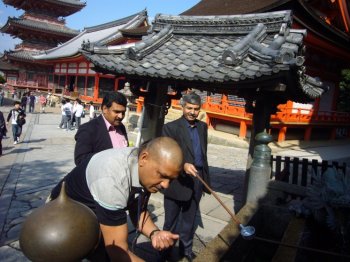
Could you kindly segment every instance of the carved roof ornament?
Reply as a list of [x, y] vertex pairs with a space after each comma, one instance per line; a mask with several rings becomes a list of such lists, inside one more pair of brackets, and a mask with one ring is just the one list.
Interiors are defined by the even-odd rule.
[[81, 45], [81, 48], [87, 51], [88, 51], [92, 52], [94, 49], [94, 44], [89, 41], [89, 40], [88, 38], [86, 42], [84, 39]]
[[141, 60], [143, 57], [157, 49], [157, 48], [165, 43], [171, 35], [173, 31], [173, 29], [170, 25], [165, 26], [160, 32], [156, 34], [152, 34], [144, 38], [143, 41], [136, 43], [136, 45], [127, 49], [127, 55], [130, 59], [135, 60]]
[[222, 56], [222, 61], [227, 65], [236, 65], [241, 64], [241, 63], [243, 59], [247, 54], [248, 50], [253, 44], [257, 44], [257, 42], [261, 41], [265, 36], [266, 38], [266, 26], [260, 23], [255, 26], [255, 27], [250, 33], [236, 43], [231, 47], [227, 48], [224, 52]]

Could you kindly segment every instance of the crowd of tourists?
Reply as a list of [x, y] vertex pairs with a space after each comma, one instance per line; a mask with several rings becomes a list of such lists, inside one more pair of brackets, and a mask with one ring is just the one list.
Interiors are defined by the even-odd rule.
[[72, 104], [70, 99], [62, 99], [61, 104], [61, 120], [58, 126], [58, 128], [64, 129], [67, 131], [76, 129], [76, 130], [80, 127], [81, 123], [81, 118], [85, 118], [85, 111], [84, 106], [82, 102], [78, 97], [77, 100], [76, 98], [73, 104]]

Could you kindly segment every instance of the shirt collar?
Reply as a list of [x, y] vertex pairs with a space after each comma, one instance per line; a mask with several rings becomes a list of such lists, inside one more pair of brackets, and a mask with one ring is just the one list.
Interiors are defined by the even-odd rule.
[[108, 132], [113, 131], [114, 131], [117, 129], [107, 121], [103, 114], [102, 115], [102, 116], [106, 126]]
[[130, 153], [130, 154], [128, 158], [128, 165], [130, 169], [131, 175], [131, 185], [134, 187], [142, 187], [142, 185], [140, 183], [138, 168], [138, 150], [137, 148], [133, 148]]
[[183, 117], [182, 116], [183, 120], [188, 128], [198, 127], [197, 126], [197, 121], [199, 120], [196, 119], [193, 124], [193, 125], [190, 124], [184, 116]]

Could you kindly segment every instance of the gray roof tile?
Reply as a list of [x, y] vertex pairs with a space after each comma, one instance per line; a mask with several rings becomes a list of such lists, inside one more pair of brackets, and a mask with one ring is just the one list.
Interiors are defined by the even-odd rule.
[[[281, 72], [292, 73], [298, 72], [304, 60], [299, 56], [305, 31], [291, 29], [291, 13], [286, 11], [258, 14], [231, 16], [212, 16], [202, 17], [157, 15], [153, 23], [149, 37], [129, 49], [123, 54], [115, 54], [107, 52], [95, 55], [93, 50], [84, 52], [84, 55], [98, 67], [119, 75], [124, 74], [128, 77], [156, 77], [172, 81], [176, 80], [197, 81], [204, 83], [215, 83], [234, 86], [247, 80], [263, 81], [264, 76], [276, 74]], [[322, 90], [322, 83], [315, 81], [308, 81], [309, 86], [315, 85]], [[119, 66], [112, 68], [106, 62], [109, 58]], [[291, 89], [296, 88], [294, 84]]]

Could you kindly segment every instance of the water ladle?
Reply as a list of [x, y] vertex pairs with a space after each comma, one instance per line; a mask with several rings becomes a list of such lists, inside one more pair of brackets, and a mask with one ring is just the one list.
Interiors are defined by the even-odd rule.
[[209, 186], [199, 175], [196, 176], [200, 181], [208, 190], [218, 201], [222, 206], [229, 214], [233, 220], [238, 226], [239, 224], [240, 232], [241, 236], [245, 239], [248, 240], [253, 239], [255, 234], [255, 228], [252, 226], [243, 226], [236, 216], [233, 213], [222, 201], [218, 196]]

